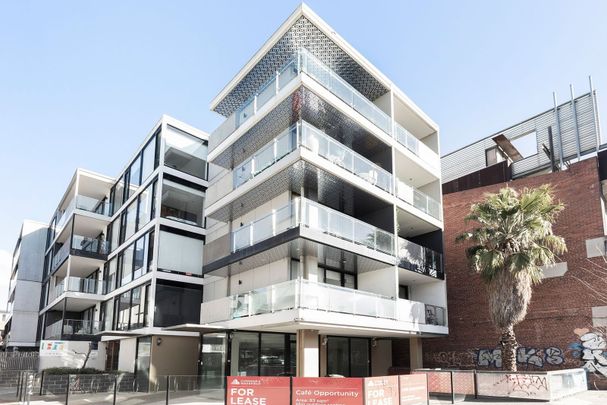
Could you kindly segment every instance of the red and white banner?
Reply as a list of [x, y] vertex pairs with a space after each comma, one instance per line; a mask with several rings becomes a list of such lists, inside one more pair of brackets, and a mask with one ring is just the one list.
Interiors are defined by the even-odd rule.
[[227, 378], [227, 390], [226, 405], [282, 405], [289, 404], [290, 388], [290, 377], [265, 377], [243, 376], [231, 376]]
[[413, 374], [409, 375], [399, 375], [400, 391], [400, 405], [428, 405], [428, 391], [427, 378], [426, 374]]
[[333, 405], [363, 405], [363, 382], [362, 378], [316, 378], [296, 377], [292, 379], [292, 405], [308, 405], [312, 404]]
[[383, 376], [379, 377], [369, 377], [364, 379], [365, 395], [365, 405], [399, 405], [399, 381], [398, 376]]

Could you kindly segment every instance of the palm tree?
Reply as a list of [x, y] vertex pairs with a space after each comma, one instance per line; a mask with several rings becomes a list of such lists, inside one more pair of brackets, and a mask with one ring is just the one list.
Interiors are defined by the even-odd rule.
[[516, 371], [516, 354], [518, 346], [513, 327], [525, 318], [532, 293], [532, 285], [541, 282], [543, 273], [541, 266], [553, 264], [558, 255], [566, 251], [566, 245], [563, 238], [553, 234], [552, 224], [565, 205], [555, 200], [550, 185], [544, 185], [534, 189], [524, 189], [520, 194], [512, 188], [503, 188], [496, 194], [486, 194], [484, 200], [471, 206], [470, 212], [465, 218], [465, 222], [474, 222], [476, 227], [458, 236], [456, 241], [469, 241], [473, 245], [466, 250], [472, 269], [479, 274], [487, 286], [490, 315], [495, 326], [501, 334], [502, 366], [504, 370]]

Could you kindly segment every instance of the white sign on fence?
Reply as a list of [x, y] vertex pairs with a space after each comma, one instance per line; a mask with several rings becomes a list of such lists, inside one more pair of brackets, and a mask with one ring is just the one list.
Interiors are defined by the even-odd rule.
[[67, 350], [67, 342], [63, 341], [53, 340], [42, 340], [40, 344], [40, 356], [47, 356], [51, 357], [56, 356], [62, 356]]

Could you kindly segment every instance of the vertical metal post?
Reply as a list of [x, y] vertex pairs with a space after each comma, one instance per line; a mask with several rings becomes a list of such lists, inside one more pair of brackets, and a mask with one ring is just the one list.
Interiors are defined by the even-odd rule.
[[556, 92], [553, 92], [554, 111], [555, 115], [556, 126], [559, 145], [559, 161], [561, 169], [563, 168], [563, 149], [562, 136], [560, 122], [559, 111], [557, 101], [557, 97]]
[[455, 397], [454, 384], [454, 380], [453, 371], [450, 371], [450, 375], [451, 391], [451, 403], [454, 404], [455, 404]]
[[478, 399], [478, 379], [477, 370], [474, 370], [474, 395], [475, 399]]
[[118, 382], [118, 375], [115, 375], [114, 379], [113, 396], [113, 405], [116, 405], [117, 390]]
[[552, 126], [549, 126], [548, 128], [549, 148], [550, 154], [551, 168], [552, 172], [557, 172], [558, 168], [556, 164], [554, 153], [554, 146], [553, 137]]
[[596, 149], [598, 153], [601, 142], [600, 126], [600, 122], [598, 110], [598, 102], [596, 99], [596, 95], [593, 87], [592, 76], [589, 76], [589, 80], [590, 94], [592, 105], [593, 114], [596, 137]]
[[44, 375], [45, 374], [44, 369], [41, 373], [40, 384], [39, 395], [42, 396], [43, 394]]
[[19, 400], [20, 389], [21, 381], [22, 372], [20, 371], [18, 375], [17, 386], [16, 392], [16, 396]]
[[166, 405], [170, 404], [169, 403], [169, 391], [170, 377], [168, 374], [166, 377], [166, 396], [165, 401], [166, 399]]
[[70, 384], [70, 376], [68, 373], [67, 378], [66, 392], [65, 405], [67, 405], [69, 404], [69, 400]]
[[572, 84], [570, 84], [571, 106], [572, 113], [574, 122], [574, 125], [576, 137], [577, 157], [579, 161], [581, 156], [581, 152], [580, 135], [578, 122], [577, 111], [574, 94], [574, 89]]

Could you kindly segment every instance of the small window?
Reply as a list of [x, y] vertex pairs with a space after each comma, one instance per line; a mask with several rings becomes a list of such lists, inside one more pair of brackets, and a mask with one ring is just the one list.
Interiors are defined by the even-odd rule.
[[524, 135], [510, 140], [512, 144], [518, 151], [521, 155], [524, 158], [535, 155], [538, 151], [536, 131], [532, 132]]
[[408, 286], [404, 285], [399, 285], [399, 289], [398, 296], [399, 294], [399, 299], [409, 299], [409, 291]]
[[500, 162], [506, 160], [506, 157], [502, 151], [497, 145], [493, 147], [486, 150], [486, 166], [488, 167]]

